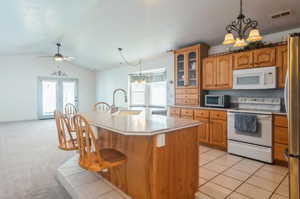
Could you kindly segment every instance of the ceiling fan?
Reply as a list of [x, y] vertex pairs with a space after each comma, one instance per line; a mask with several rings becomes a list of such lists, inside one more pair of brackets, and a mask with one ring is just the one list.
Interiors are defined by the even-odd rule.
[[40, 57], [47, 58], [52, 58], [55, 60], [53, 61], [59, 62], [66, 61], [70, 61], [74, 59], [74, 57], [67, 56], [63, 56], [60, 52], [60, 49], [62, 45], [60, 44], [62, 43], [56, 43], [57, 49], [57, 53], [52, 56], [42, 56]]

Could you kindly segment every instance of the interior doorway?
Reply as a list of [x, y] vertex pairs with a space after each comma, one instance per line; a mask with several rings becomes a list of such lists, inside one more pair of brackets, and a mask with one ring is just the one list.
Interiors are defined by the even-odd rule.
[[63, 112], [64, 108], [67, 103], [71, 103], [75, 105], [78, 110], [78, 79], [68, 78], [43, 77], [39, 77], [38, 80], [38, 119], [49, 119], [54, 118], [54, 111], [57, 110]]

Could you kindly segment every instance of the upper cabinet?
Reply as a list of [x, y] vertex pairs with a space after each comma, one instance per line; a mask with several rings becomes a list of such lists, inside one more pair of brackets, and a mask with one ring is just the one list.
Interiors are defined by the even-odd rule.
[[[200, 45], [196, 45], [194, 46], [193, 46], [178, 50], [175, 51], [175, 71], [176, 88], [198, 88], [199, 86], [200, 79], [199, 78], [201, 61], [200, 63], [201, 56], [202, 57], [207, 55], [207, 47], [205, 46]], [[204, 48], [206, 49], [206, 53], [204, 52]]]
[[175, 104], [180, 105], [185, 105], [196, 106], [200, 104], [200, 98], [199, 98], [201, 91], [200, 79], [201, 75], [202, 58], [207, 56], [208, 52], [208, 46], [200, 44], [174, 51], [175, 73], [175, 89], [176, 87], [175, 96]]
[[251, 51], [247, 51], [247, 52], [236, 53], [233, 55], [234, 59], [234, 69], [236, 70], [240, 69], [244, 69], [251, 68], [253, 65], [253, 53]]
[[210, 89], [214, 89], [216, 86], [216, 68], [217, 66], [216, 61], [217, 61], [215, 57], [210, 57], [212, 58], [207, 58], [203, 60], [202, 75], [202, 85], [203, 89], [209, 90]]
[[268, 48], [265, 48], [249, 51], [242, 52], [233, 54], [234, 58], [234, 68], [235, 70], [252, 68], [255, 67], [262, 67], [275, 66], [276, 64], [276, 48], [272, 47]]
[[198, 78], [199, 71], [199, 67], [196, 67], [199, 65], [198, 61], [198, 57], [199, 55], [198, 50], [191, 50], [186, 53], [187, 57], [187, 76], [187, 85], [191, 87], [192, 87], [198, 86], [198, 82], [199, 76]]
[[262, 67], [275, 66], [276, 64], [276, 48], [264, 48], [262, 49], [255, 50], [253, 51], [254, 63], [254, 67]]
[[223, 55], [225, 56], [221, 56], [217, 57], [217, 65], [216, 70], [217, 68], [216, 80], [217, 88], [220, 89], [231, 89], [232, 87], [232, 59], [233, 61], [232, 55]]
[[216, 89], [220, 90], [225, 89], [231, 89], [232, 87], [232, 66], [233, 58], [231, 54], [230, 55], [226, 55], [214, 57], [211, 57], [204, 59], [203, 63], [202, 74], [202, 80], [203, 78], [202, 85], [204, 90], [212, 90]]
[[175, 55], [176, 75], [176, 87], [181, 87], [185, 86], [185, 78], [186, 74], [185, 67], [185, 53], [179, 53]]
[[288, 50], [286, 45], [282, 46], [278, 46], [276, 50], [277, 50], [277, 61], [278, 73], [278, 87], [280, 88], [284, 88], [285, 84], [286, 75], [288, 66]]

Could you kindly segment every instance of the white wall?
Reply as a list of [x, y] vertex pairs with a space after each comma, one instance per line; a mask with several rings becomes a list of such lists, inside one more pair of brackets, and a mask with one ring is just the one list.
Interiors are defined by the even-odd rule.
[[[128, 73], [133, 71], [137, 71], [139, 69], [134, 69], [130, 67], [123, 66], [119, 67], [112, 67], [112, 69], [105, 69], [107, 70], [97, 72], [97, 100], [112, 103], [112, 93], [115, 88], [123, 88], [127, 90], [128, 86]], [[144, 64], [143, 70], [146, 70], [154, 68], [166, 68], [168, 81], [174, 81], [174, 76], [173, 65], [174, 59], [172, 53], [163, 53], [159, 56], [147, 59]], [[283, 40], [287, 38], [287, 34], [291, 32], [300, 32], [300, 28], [290, 30], [271, 34], [267, 35], [264, 35], [264, 42], [278, 42]], [[219, 53], [228, 51], [228, 46], [220, 45], [212, 46], [209, 51], [209, 54]], [[169, 83], [168, 84], [168, 104], [174, 104], [174, 85]], [[124, 105], [122, 99], [121, 100], [120, 104]]]
[[[1, 56], [0, 59], [0, 122], [8, 121], [31, 120], [37, 119], [37, 80], [38, 76], [50, 76], [50, 74], [56, 70], [56, 66], [53, 61], [46, 59], [38, 58], [35, 56]], [[79, 79], [79, 107], [80, 111], [87, 111], [91, 109], [92, 104], [94, 104], [96, 100], [96, 73], [92, 71], [76, 66], [65, 63], [63, 65], [63, 69], [70, 77]]]

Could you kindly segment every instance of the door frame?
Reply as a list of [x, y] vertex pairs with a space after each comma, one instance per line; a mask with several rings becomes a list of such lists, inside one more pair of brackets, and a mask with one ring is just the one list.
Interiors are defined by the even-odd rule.
[[42, 90], [42, 86], [41, 81], [46, 80], [52, 80], [57, 82], [56, 92], [57, 98], [56, 102], [56, 106], [59, 111], [63, 112], [63, 82], [66, 81], [75, 81], [76, 85], [75, 95], [77, 96], [77, 99], [75, 99], [75, 105], [78, 111], [79, 105], [79, 79], [75, 78], [64, 78], [56, 77], [42, 76], [38, 76], [37, 81], [37, 113], [38, 119], [42, 120], [43, 119], [53, 119], [54, 117], [54, 115], [50, 116], [45, 116], [43, 115], [42, 100], [42, 95], [43, 91]]

